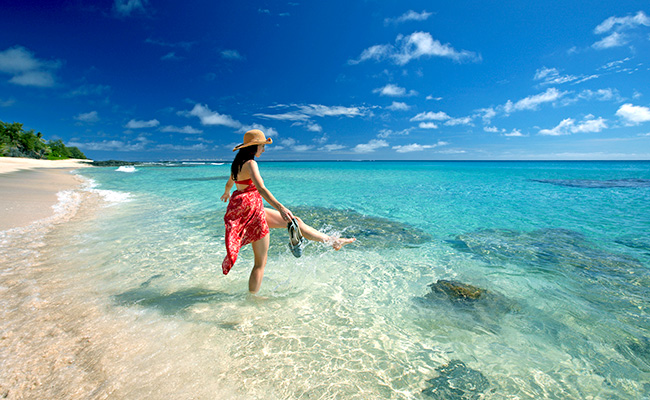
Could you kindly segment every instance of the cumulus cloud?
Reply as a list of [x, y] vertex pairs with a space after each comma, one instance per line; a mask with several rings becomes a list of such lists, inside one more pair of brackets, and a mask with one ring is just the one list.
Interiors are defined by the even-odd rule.
[[418, 126], [419, 128], [424, 129], [438, 129], [438, 125], [432, 122], [420, 122], [420, 123]]
[[524, 135], [521, 131], [517, 129], [513, 129], [510, 133], [503, 133], [503, 136], [508, 137], [524, 137], [528, 135]]
[[383, 87], [379, 88], [373, 90], [373, 93], [378, 93], [382, 96], [398, 97], [415, 96], [419, 93], [413, 90], [407, 91], [406, 89], [393, 84], [388, 84]]
[[468, 116], [467, 117], [453, 118], [451, 118], [444, 122], [446, 126], [467, 125], [473, 125], [472, 122], [472, 118]]
[[432, 14], [431, 12], [423, 11], [419, 13], [412, 10], [410, 10], [399, 17], [395, 18], [387, 18], [383, 21], [385, 25], [394, 24], [398, 24], [403, 23], [409, 21], [424, 21], [428, 19]]
[[392, 149], [396, 150], [396, 152], [401, 153], [415, 152], [422, 151], [428, 149], [432, 149], [441, 146], [448, 145], [448, 142], [440, 141], [438, 143], [430, 145], [423, 145], [415, 143], [410, 144], [406, 145], [393, 146]]
[[62, 63], [59, 61], [46, 61], [37, 59], [32, 52], [21, 46], [16, 46], [0, 52], [0, 72], [11, 75], [10, 83], [22, 86], [47, 87], [52, 87], [56, 85], [56, 80], [54, 75], [55, 71], [61, 67]]
[[393, 61], [396, 65], [407, 65], [410, 61], [424, 57], [439, 57], [448, 58], [458, 62], [477, 62], [481, 61], [481, 56], [469, 51], [465, 50], [458, 51], [449, 44], [443, 44], [439, 41], [433, 38], [429, 32], [415, 32], [408, 36], [398, 35], [396, 39], [395, 45], [386, 44], [380, 45], [375, 45], [365, 49], [357, 60], [350, 60], [349, 64], [355, 65], [368, 60], [382, 61], [386, 59]]
[[636, 125], [645, 122], [650, 121], [650, 108], [642, 106], [636, 106], [630, 103], [628, 103], [623, 105], [617, 110], [616, 115], [624, 119], [628, 124]]
[[313, 149], [316, 146], [310, 145], [296, 145], [292, 147], [292, 150], [296, 152], [305, 152]]
[[440, 112], [425, 112], [417, 114], [417, 115], [410, 119], [410, 121], [431, 121], [429, 120], [438, 121], [442, 121], [450, 119], [451, 117], [444, 112], [442, 111], [438, 111]]
[[585, 117], [580, 123], [570, 117], [563, 120], [555, 127], [551, 129], [543, 129], [539, 131], [540, 135], [556, 136], [573, 134], [574, 133], [586, 133], [599, 132], [607, 128], [606, 120], [601, 117], [597, 118], [590, 114]]
[[196, 129], [188, 125], [187, 125], [183, 127], [178, 127], [169, 125], [169, 126], [162, 127], [160, 130], [163, 132], [183, 133], [186, 134], [199, 134], [204, 132], [202, 130]]
[[236, 129], [240, 129], [242, 126], [241, 122], [234, 120], [231, 116], [218, 113], [210, 110], [208, 106], [200, 104], [196, 104], [192, 110], [183, 114], [198, 117], [200, 120], [202, 125], [207, 126], [224, 126]]
[[74, 119], [79, 121], [82, 122], [91, 123], [98, 122], [99, 120], [98, 112], [96, 111], [90, 111], [92, 112], [85, 113], [81, 113], [74, 117]]
[[370, 153], [375, 151], [380, 148], [389, 147], [388, 143], [384, 140], [372, 139], [368, 143], [356, 145], [353, 149], [354, 152], [359, 153]]
[[155, 119], [147, 121], [137, 120], [132, 119], [124, 126], [127, 128], [131, 129], [135, 129], [150, 128], [158, 126], [160, 123], [159, 121]]
[[410, 109], [410, 106], [403, 102], [399, 102], [393, 101], [393, 103], [389, 106], [386, 108], [393, 111], [406, 111]]

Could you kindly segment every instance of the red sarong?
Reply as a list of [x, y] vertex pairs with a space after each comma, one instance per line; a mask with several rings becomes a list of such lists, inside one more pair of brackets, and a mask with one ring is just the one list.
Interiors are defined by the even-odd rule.
[[231, 196], [224, 219], [226, 230], [225, 242], [226, 246], [227, 254], [223, 261], [222, 266], [223, 274], [227, 274], [235, 263], [241, 247], [261, 239], [270, 233], [264, 210], [262, 198], [255, 186], [252, 184], [242, 191], [237, 190]]

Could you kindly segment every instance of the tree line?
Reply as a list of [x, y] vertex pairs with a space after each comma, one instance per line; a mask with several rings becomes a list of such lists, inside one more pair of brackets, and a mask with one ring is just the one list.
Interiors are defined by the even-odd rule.
[[61, 139], [45, 141], [41, 132], [35, 133], [34, 130], [24, 131], [22, 123], [6, 123], [0, 120], [0, 156], [15, 157], [22, 157], [42, 159], [56, 160], [72, 158], [79, 159], [86, 159], [87, 157], [76, 147], [65, 146]]

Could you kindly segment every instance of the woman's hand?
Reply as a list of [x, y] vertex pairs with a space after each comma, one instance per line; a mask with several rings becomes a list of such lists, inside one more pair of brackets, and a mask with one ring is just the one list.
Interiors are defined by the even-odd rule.
[[284, 221], [289, 222], [294, 218], [294, 217], [291, 211], [284, 207], [281, 207], [281, 209], [279, 211]]
[[225, 192], [221, 197], [220, 199], [224, 202], [228, 202], [229, 198], [230, 198], [230, 194], [229, 192]]

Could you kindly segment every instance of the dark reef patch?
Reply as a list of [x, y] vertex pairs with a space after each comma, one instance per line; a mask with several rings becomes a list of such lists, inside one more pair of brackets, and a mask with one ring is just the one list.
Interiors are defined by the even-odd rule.
[[472, 400], [482, 398], [490, 386], [488, 379], [479, 371], [469, 368], [461, 360], [452, 360], [447, 364], [439, 367], [435, 370], [439, 375], [436, 377], [428, 380], [427, 383], [432, 386], [425, 389], [422, 393], [433, 398], [443, 400]]

